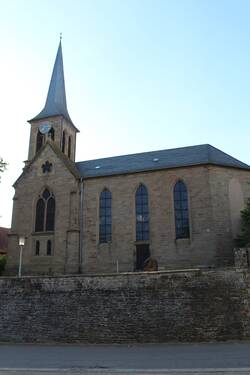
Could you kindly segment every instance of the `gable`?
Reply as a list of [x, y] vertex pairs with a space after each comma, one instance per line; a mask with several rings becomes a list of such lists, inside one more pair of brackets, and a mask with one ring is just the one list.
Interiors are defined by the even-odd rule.
[[73, 162], [67, 158], [55, 144], [51, 141], [47, 141], [45, 145], [39, 150], [35, 156], [28, 165], [24, 168], [23, 172], [14, 184], [13, 186], [16, 187], [18, 183], [24, 179], [24, 178], [29, 176], [33, 178], [36, 177], [46, 177], [56, 175], [60, 175], [64, 171], [72, 176], [76, 179], [79, 179], [79, 173], [76, 168]]

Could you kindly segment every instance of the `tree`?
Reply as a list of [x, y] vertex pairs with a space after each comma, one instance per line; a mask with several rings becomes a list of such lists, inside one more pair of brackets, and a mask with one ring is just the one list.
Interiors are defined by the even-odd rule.
[[245, 209], [241, 211], [241, 234], [237, 239], [237, 245], [241, 247], [246, 247], [244, 246], [250, 245], [250, 199], [248, 199], [247, 204]]
[[[0, 173], [4, 172], [6, 170], [7, 164], [8, 163], [4, 162], [2, 158], [0, 156]], [[1, 175], [0, 177], [0, 182], [1, 180]]]

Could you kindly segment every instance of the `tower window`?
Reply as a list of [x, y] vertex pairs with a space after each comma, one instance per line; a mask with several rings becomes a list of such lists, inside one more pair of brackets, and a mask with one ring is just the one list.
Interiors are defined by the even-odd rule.
[[62, 151], [64, 154], [65, 151], [66, 137], [65, 131], [63, 131], [62, 138]]
[[36, 152], [38, 152], [41, 148], [43, 146], [44, 140], [44, 135], [38, 130], [37, 134], [36, 143]]
[[175, 221], [176, 239], [185, 238], [190, 238], [189, 221], [188, 196], [187, 187], [183, 181], [178, 181], [175, 186], [174, 189], [174, 203], [175, 217]]
[[71, 158], [71, 138], [69, 135], [68, 142], [68, 157]]
[[50, 138], [54, 141], [55, 133], [54, 129], [52, 126], [48, 134]]
[[138, 188], [136, 192], [135, 202], [136, 206], [136, 240], [138, 241], [149, 240], [149, 216], [148, 199], [148, 195], [147, 188], [143, 185], [141, 184]]
[[106, 243], [111, 241], [112, 237], [112, 213], [111, 209], [112, 203], [112, 198], [111, 193], [108, 189], [104, 189], [101, 193], [100, 197], [99, 212], [99, 242], [102, 243]]
[[36, 211], [35, 232], [52, 231], [54, 231], [55, 213], [55, 199], [53, 194], [47, 189], [45, 189], [43, 193], [39, 198], [37, 202], [36, 209]]

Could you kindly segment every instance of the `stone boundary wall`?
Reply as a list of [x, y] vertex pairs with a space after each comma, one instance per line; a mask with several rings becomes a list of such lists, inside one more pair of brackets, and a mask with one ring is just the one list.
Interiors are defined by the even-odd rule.
[[248, 270], [237, 272], [233, 269], [223, 270], [199, 271], [136, 273], [109, 275], [49, 277], [0, 278], [0, 342], [45, 342], [92, 343], [173, 342], [191, 342], [238, 339], [250, 339], [250, 274]]

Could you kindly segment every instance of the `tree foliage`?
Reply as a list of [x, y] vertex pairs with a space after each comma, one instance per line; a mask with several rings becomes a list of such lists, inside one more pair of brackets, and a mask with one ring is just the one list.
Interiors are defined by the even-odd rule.
[[250, 199], [248, 199], [247, 204], [245, 209], [241, 211], [241, 234], [238, 238], [237, 241], [237, 245], [241, 247], [243, 247], [249, 245], [250, 245]]

